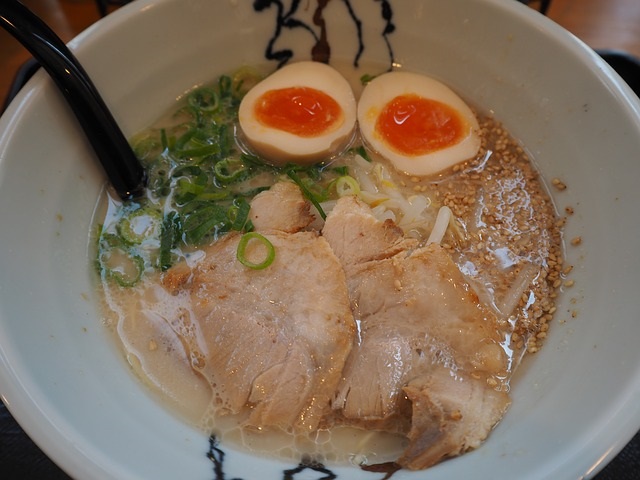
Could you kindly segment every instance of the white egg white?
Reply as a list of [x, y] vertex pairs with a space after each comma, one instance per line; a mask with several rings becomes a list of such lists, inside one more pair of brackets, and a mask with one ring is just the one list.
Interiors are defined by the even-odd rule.
[[[289, 162], [301, 164], [311, 164], [330, 159], [345, 149], [352, 140], [356, 123], [356, 100], [350, 85], [344, 77], [334, 68], [322, 63], [306, 61], [286, 65], [263, 80], [251, 89], [242, 100], [239, 110], [239, 123], [245, 141], [250, 149], [275, 165], [283, 165]], [[306, 87], [318, 90], [333, 98], [342, 109], [343, 116], [342, 121], [338, 126], [311, 137], [302, 137], [261, 123], [255, 115], [256, 102], [267, 92], [290, 87]]]
[[[457, 164], [475, 157], [479, 149], [481, 141], [478, 132], [479, 128], [477, 119], [468, 105], [446, 85], [430, 77], [410, 72], [397, 71], [383, 74], [372, 80], [364, 89], [359, 101], [357, 114], [360, 131], [364, 140], [372, 150], [390, 161], [396, 169], [411, 175], [426, 176], [437, 174]], [[383, 136], [376, 131], [376, 121], [386, 105], [398, 96], [413, 94], [445, 104], [457, 111], [467, 124], [468, 132], [457, 144], [422, 155], [407, 155], [398, 151], [385, 140]]]

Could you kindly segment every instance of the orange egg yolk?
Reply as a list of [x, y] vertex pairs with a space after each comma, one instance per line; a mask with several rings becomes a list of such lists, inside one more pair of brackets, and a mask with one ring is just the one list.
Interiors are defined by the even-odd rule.
[[340, 126], [343, 115], [342, 108], [332, 97], [319, 90], [308, 87], [289, 87], [284, 89], [270, 90], [261, 95], [256, 104], [254, 112], [258, 121], [265, 126], [283, 131], [302, 137], [314, 137], [332, 130]]
[[375, 130], [393, 150], [406, 156], [418, 156], [434, 152], [457, 144], [468, 134], [469, 128], [468, 124], [455, 109], [443, 103], [414, 94], [399, 95], [386, 104], [376, 121]]

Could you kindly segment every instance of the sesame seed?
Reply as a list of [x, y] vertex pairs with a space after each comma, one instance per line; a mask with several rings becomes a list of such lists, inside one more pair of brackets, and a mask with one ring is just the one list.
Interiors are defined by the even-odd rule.
[[561, 191], [566, 189], [567, 188], [566, 184], [559, 179], [557, 178], [553, 178], [552, 181], [552, 185], [557, 189]]

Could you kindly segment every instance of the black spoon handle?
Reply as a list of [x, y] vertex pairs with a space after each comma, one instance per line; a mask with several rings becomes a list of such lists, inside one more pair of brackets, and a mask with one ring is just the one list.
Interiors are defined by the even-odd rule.
[[115, 190], [122, 199], [136, 198], [144, 193], [146, 182], [145, 171], [85, 70], [59, 37], [40, 19], [17, 0], [0, 0], [0, 25], [19, 41], [38, 61], [51, 77], [62, 92], [82, 127]]

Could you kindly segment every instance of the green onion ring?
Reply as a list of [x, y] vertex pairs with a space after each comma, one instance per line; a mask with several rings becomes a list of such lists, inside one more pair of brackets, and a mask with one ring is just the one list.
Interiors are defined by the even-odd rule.
[[212, 112], [218, 109], [219, 105], [219, 96], [213, 89], [204, 87], [206, 88], [201, 88], [191, 93], [188, 98], [188, 103], [192, 106], [206, 112]]
[[[162, 214], [156, 210], [148, 207], [142, 207], [121, 218], [117, 226], [117, 230], [123, 240], [128, 244], [133, 245], [140, 244], [148, 237], [152, 237], [155, 229], [160, 227], [162, 220]], [[141, 233], [137, 233], [134, 228], [133, 223], [138, 217], [148, 217], [149, 226]]]
[[359, 185], [357, 181], [352, 177], [348, 175], [345, 175], [338, 178], [335, 183], [336, 191], [339, 197], [350, 195], [359, 195], [361, 190]]
[[128, 252], [120, 247], [115, 247], [121, 250], [123, 254], [127, 256], [133, 267], [135, 267], [135, 274], [130, 275], [108, 267], [102, 263], [102, 259], [100, 259], [103, 270], [106, 276], [114, 280], [119, 286], [127, 288], [136, 285], [141, 278], [145, 267], [143, 258], [141, 256]]
[[[261, 270], [266, 268], [272, 264], [275, 258], [275, 249], [272, 243], [262, 235], [256, 232], [249, 232], [242, 235], [237, 248], [236, 257], [240, 263], [249, 268], [256, 270]], [[259, 263], [255, 263], [248, 260], [245, 255], [248, 244], [252, 239], [259, 241], [267, 248], [267, 254], [264, 260]]]

